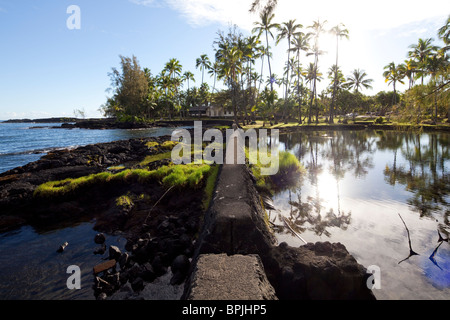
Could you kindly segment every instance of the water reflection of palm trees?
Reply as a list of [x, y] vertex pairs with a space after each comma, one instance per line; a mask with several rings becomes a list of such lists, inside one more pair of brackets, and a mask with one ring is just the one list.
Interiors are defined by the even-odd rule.
[[[280, 136], [280, 142], [284, 143], [285, 147], [296, 155], [300, 162], [304, 164], [308, 174], [302, 179], [308, 179], [310, 184], [314, 187], [314, 192], [304, 199], [302, 195], [303, 180], [299, 183], [296, 189], [288, 191], [290, 211], [287, 218], [291, 227], [297, 232], [301, 233], [309, 230], [320, 236], [324, 235], [328, 237], [331, 235], [330, 228], [335, 227], [346, 230], [351, 221], [351, 211], [342, 210], [340, 200], [340, 182], [348, 171], [352, 171], [356, 177], [361, 177], [367, 174], [369, 168], [374, 167], [372, 158], [374, 139], [374, 134], [367, 131], [356, 131], [352, 132], [317, 132], [302, 134], [292, 134]], [[331, 190], [329, 185], [326, 191], [321, 189], [319, 179], [325, 176], [332, 177], [326, 183], [335, 183], [336, 187], [332, 194], [324, 194], [327, 198], [334, 197], [333, 201], [337, 202], [337, 206], [326, 207], [322, 194]]]
[[[450, 212], [447, 208], [449, 204], [448, 199], [450, 192], [450, 176], [446, 171], [445, 164], [450, 159], [449, 140], [449, 134], [432, 133], [427, 135], [422, 135], [418, 133], [403, 133], [379, 132], [380, 139], [377, 143], [379, 149], [388, 149], [394, 152], [393, 164], [387, 164], [384, 171], [385, 179], [389, 184], [394, 185], [397, 183], [404, 185], [406, 190], [411, 192], [412, 196], [406, 202], [423, 217], [438, 218], [443, 217], [438, 227], [440, 231], [448, 235], [446, 228], [450, 226], [448, 218]], [[396, 156], [398, 151], [401, 152], [406, 161], [406, 165], [402, 165], [398, 166]]]

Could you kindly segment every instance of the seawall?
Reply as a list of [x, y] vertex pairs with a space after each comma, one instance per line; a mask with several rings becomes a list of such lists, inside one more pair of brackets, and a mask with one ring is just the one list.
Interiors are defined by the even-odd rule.
[[260, 300], [295, 299], [376, 299], [366, 284], [368, 277], [366, 269], [349, 254], [344, 245], [337, 243], [322, 242], [312, 243], [295, 248], [283, 243], [278, 244], [265, 219], [265, 214], [261, 199], [255, 187], [251, 173], [246, 165], [232, 164], [223, 164], [219, 174], [211, 206], [205, 216], [201, 233], [198, 240], [189, 278], [186, 282], [182, 299], [195, 300]]

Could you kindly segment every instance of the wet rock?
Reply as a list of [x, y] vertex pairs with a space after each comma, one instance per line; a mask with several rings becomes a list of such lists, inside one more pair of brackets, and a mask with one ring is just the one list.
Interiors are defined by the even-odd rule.
[[106, 246], [107, 245], [103, 244], [100, 246], [96, 248], [98, 249], [95, 249], [93, 253], [96, 254], [98, 254], [103, 255], [106, 251]]
[[144, 283], [142, 278], [138, 277], [130, 283], [132, 288], [135, 292], [142, 291], [144, 288]]
[[174, 273], [178, 272], [185, 273], [189, 270], [190, 264], [188, 257], [184, 255], [180, 255], [176, 257], [172, 263], [171, 268], [172, 272]]
[[371, 300], [375, 299], [371, 290], [367, 288], [366, 282], [369, 275], [363, 266], [359, 264], [341, 243], [317, 242], [295, 248], [282, 244], [273, 248], [263, 259], [266, 272], [269, 279], [274, 286], [279, 298], [291, 300], [330, 299], [334, 300], [351, 299], [366, 299]]
[[106, 239], [105, 235], [102, 233], [98, 233], [94, 238], [94, 242], [97, 244], [104, 244], [104, 243]]
[[62, 253], [68, 245], [68, 242], [64, 242], [57, 250], [58, 253]]
[[110, 245], [109, 248], [109, 259], [113, 259], [117, 260], [120, 259], [122, 253], [120, 249], [116, 246]]
[[139, 275], [139, 277], [146, 281], [150, 282], [154, 280], [156, 277], [156, 275], [151, 264], [149, 263], [147, 263], [142, 266], [141, 271]]
[[122, 253], [118, 261], [119, 265], [122, 270], [125, 268], [129, 261], [130, 256], [129, 255], [127, 252], [123, 252], [125, 253]]

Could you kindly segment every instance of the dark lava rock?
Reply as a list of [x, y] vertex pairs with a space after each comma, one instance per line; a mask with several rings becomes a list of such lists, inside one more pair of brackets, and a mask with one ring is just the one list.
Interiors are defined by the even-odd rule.
[[374, 300], [375, 298], [371, 290], [367, 287], [366, 282], [369, 276], [364, 267], [360, 265], [341, 243], [318, 242], [304, 245], [297, 248], [290, 247], [283, 243], [278, 246], [274, 246], [268, 254], [263, 256], [265, 270], [270, 281], [273, 285], [279, 299], [298, 300], [304, 299], [337, 300], [352, 299]]
[[144, 283], [142, 278], [138, 277], [131, 283], [131, 285], [132, 289], [136, 292], [141, 291], [144, 287]]
[[98, 233], [94, 238], [94, 242], [97, 244], [104, 244], [104, 243], [106, 239], [105, 235], [102, 233]]
[[109, 259], [112, 259], [119, 260], [122, 254], [120, 249], [116, 246], [111, 246], [113, 245], [109, 246]]

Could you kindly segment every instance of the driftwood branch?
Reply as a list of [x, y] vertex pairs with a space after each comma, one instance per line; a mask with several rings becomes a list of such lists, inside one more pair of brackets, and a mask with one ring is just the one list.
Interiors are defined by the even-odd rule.
[[281, 219], [293, 234], [301, 240], [306, 244], [307, 244], [307, 241], [306, 241], [296, 232], [295, 231], [289, 224], [287, 221], [287, 219], [281, 215], [280, 214]]
[[419, 254], [415, 252], [412, 248], [411, 242], [409, 229], [408, 229], [406, 224], [400, 214], [398, 212], [398, 214], [404, 225], [407, 232], [409, 248], [410, 250], [409, 256], [402, 260], [397, 264], [399, 264], [404, 261], [408, 259], [412, 256], [415, 255], [419, 255]]

